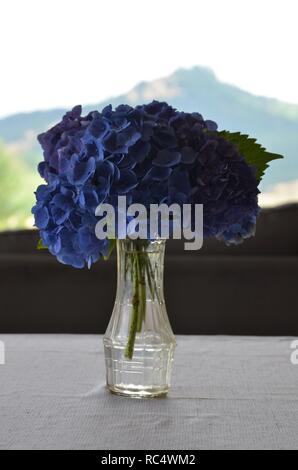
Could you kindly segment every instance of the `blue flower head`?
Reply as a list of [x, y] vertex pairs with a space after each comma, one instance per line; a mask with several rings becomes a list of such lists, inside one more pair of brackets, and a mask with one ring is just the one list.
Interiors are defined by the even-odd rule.
[[118, 195], [126, 195], [131, 203], [143, 203], [147, 208], [152, 204], [204, 204], [204, 237], [217, 237], [228, 244], [238, 243], [253, 234], [259, 209], [257, 204], [258, 182], [252, 168], [248, 165], [232, 143], [227, 141], [216, 132], [217, 126], [213, 121], [203, 119], [200, 114], [179, 112], [164, 102], [154, 101], [148, 104], [134, 107], [122, 104], [113, 110], [111, 106], [105, 107], [102, 112], [94, 111], [83, 117], [81, 107], [77, 106], [65, 115], [60, 123], [37, 137], [43, 149], [44, 160], [39, 165], [38, 169], [46, 184], [39, 186], [36, 192], [36, 204], [32, 209], [35, 219], [35, 224], [40, 231], [42, 242], [60, 262], [79, 268], [92, 264], [108, 252], [108, 241], [96, 239], [95, 226], [98, 220], [94, 211], [100, 203], [107, 202], [116, 206]]

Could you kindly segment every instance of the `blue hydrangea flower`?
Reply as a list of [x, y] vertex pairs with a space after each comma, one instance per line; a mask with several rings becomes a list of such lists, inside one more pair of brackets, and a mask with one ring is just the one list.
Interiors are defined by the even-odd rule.
[[114, 110], [109, 105], [100, 112], [94, 111], [83, 117], [79, 105], [63, 116], [62, 121], [46, 132], [37, 137], [43, 149], [44, 161], [39, 164], [39, 171], [46, 183], [38, 187], [36, 194], [36, 204], [32, 210], [43, 243], [58, 260], [78, 268], [90, 265], [108, 253], [108, 241], [96, 239], [95, 226], [98, 220], [95, 216], [95, 209], [101, 202], [108, 202], [116, 208], [118, 195], [126, 195], [129, 203], [142, 203], [148, 208], [151, 203], [204, 204], [204, 236], [217, 238], [227, 243], [238, 243], [254, 233], [256, 218], [259, 210], [257, 202], [258, 184], [253, 169], [249, 167], [233, 145], [225, 140], [216, 133], [217, 125], [212, 121], [203, 119], [200, 114], [179, 112], [164, 102], [155, 101], [145, 105], [133, 107], [121, 104]]

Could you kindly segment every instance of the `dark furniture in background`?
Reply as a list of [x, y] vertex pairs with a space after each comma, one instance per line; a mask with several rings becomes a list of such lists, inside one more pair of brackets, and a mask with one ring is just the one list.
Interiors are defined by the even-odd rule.
[[[183, 241], [167, 241], [165, 277], [165, 289], [168, 312], [175, 333], [186, 334], [286, 335], [298, 335], [298, 205], [294, 204], [263, 211], [258, 221], [256, 237], [238, 246], [228, 247], [214, 240], [205, 241], [202, 251], [183, 251]], [[62, 265], [46, 252], [35, 250], [39, 234], [35, 231], [16, 231], [0, 233], [0, 333], [103, 333], [106, 328], [114, 302], [116, 282], [116, 270], [115, 257], [108, 261], [100, 261], [90, 269], [78, 270]]]

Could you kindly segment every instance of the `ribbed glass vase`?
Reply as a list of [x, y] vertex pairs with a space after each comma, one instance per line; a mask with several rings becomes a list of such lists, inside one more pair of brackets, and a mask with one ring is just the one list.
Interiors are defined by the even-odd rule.
[[172, 361], [176, 342], [169, 321], [164, 301], [163, 282], [165, 240], [159, 240], [151, 241], [126, 239], [117, 241], [117, 269], [118, 273], [116, 298], [113, 312], [104, 339], [107, 385], [112, 393], [139, 398], [154, 397], [166, 394], [170, 387]]

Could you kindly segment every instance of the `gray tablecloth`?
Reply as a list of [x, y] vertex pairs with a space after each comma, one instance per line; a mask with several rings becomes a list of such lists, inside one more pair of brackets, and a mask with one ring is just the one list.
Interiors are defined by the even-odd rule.
[[109, 395], [105, 388], [105, 375], [102, 339], [96, 336], [54, 335], [0, 335], [0, 339], [6, 343], [6, 365], [0, 365], [0, 449], [7, 449], [187, 449], [298, 449], [298, 366], [290, 364], [291, 338], [220, 337], [179, 337], [174, 364], [173, 387], [167, 399], [136, 400]]

